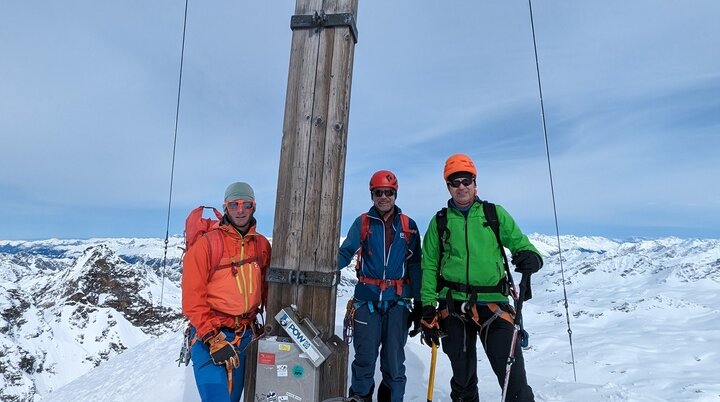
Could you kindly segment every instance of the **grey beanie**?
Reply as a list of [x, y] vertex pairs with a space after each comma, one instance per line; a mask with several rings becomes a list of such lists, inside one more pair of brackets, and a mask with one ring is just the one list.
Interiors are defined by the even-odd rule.
[[235, 182], [228, 186], [225, 192], [225, 202], [239, 199], [248, 200], [255, 200], [253, 188], [248, 184], [244, 182]]

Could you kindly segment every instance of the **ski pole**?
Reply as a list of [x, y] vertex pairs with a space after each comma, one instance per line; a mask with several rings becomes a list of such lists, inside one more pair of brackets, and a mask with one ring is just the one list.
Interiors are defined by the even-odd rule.
[[432, 398], [434, 385], [435, 370], [436, 366], [437, 354], [437, 346], [434, 342], [432, 345], [431, 363], [428, 384], [427, 402], [432, 402]]

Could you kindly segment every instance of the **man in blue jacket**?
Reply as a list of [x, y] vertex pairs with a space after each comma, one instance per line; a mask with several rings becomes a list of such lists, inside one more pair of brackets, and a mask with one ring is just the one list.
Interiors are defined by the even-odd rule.
[[[352, 366], [352, 376], [349, 394], [352, 401], [369, 402], [373, 400], [375, 366], [379, 350], [382, 381], [378, 389], [377, 400], [381, 402], [402, 402], [406, 384], [404, 347], [407, 340], [409, 325], [414, 322], [418, 329], [422, 311], [420, 303], [421, 270], [420, 265], [420, 239], [416, 223], [401, 211], [395, 204], [398, 187], [397, 177], [389, 170], [381, 170], [372, 175], [369, 186], [373, 205], [367, 213], [363, 214], [355, 220], [339, 250], [338, 269], [346, 267], [356, 254], [358, 258], [356, 267], [358, 279], [355, 289], [352, 307], [354, 311], [354, 344], [355, 356]], [[415, 304], [411, 308], [411, 299], [415, 299]]]

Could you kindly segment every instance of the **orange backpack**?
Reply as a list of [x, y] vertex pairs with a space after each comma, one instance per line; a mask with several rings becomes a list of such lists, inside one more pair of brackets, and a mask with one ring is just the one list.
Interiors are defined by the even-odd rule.
[[[204, 236], [208, 239], [210, 247], [210, 255], [211, 265], [215, 270], [220, 264], [224, 250], [224, 245], [222, 236], [219, 230], [219, 225], [223, 216], [216, 208], [212, 207], [199, 206], [191, 211], [185, 222], [185, 252], [201, 237]], [[205, 209], [212, 209], [218, 220], [210, 218], [203, 218], [203, 213]]]

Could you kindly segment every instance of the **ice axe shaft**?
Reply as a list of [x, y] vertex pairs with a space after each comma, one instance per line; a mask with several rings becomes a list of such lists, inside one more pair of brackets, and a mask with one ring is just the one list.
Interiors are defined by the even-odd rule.
[[431, 360], [430, 372], [429, 376], [428, 385], [427, 402], [432, 402], [433, 396], [434, 381], [437, 356], [437, 346], [434, 342], [432, 345]]

